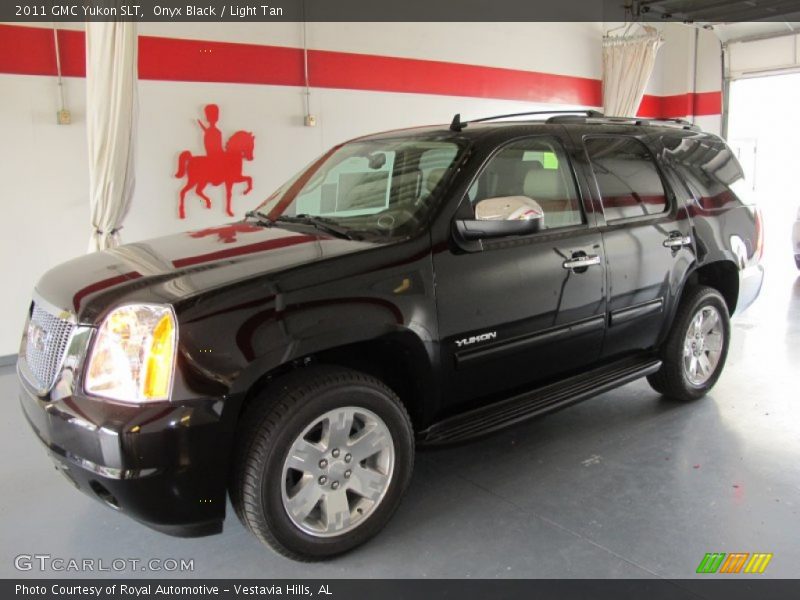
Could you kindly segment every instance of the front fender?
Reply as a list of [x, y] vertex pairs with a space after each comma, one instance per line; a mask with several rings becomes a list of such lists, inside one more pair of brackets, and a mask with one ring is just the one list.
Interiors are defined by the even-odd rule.
[[[178, 310], [180, 334], [180, 388], [175, 390], [175, 397], [215, 395], [224, 398], [239, 398], [264, 376], [304, 359], [355, 345], [380, 341], [396, 346], [416, 364], [427, 365], [427, 372], [436, 358], [438, 336], [432, 263], [428, 246], [416, 243], [362, 256], [356, 269], [353, 255], [339, 260], [349, 262], [337, 266], [334, 262], [295, 271], [269, 281], [253, 281], [199, 300]], [[330, 276], [333, 271], [342, 275], [335, 279]]]

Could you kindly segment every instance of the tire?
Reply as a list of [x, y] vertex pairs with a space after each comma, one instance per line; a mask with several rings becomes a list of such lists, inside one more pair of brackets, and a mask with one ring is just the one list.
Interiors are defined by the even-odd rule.
[[[667, 397], [683, 401], [691, 401], [701, 397], [711, 390], [721, 375], [728, 352], [730, 337], [730, 319], [726, 303], [717, 290], [702, 285], [686, 290], [678, 308], [672, 327], [660, 352], [662, 366], [657, 372], [648, 376], [648, 381], [653, 389]], [[700, 338], [686, 337], [697, 330], [695, 322], [701, 312], [703, 313], [703, 328], [707, 327], [714, 321], [714, 314], [718, 319], [718, 325]], [[704, 372], [705, 364], [713, 367]], [[721, 334], [721, 341], [715, 334]], [[718, 352], [716, 360], [711, 359]]]
[[[231, 500], [238, 517], [249, 530], [279, 553], [295, 560], [321, 560], [344, 553], [366, 542], [384, 527], [399, 505], [412, 474], [414, 458], [413, 430], [407, 411], [394, 392], [377, 379], [349, 369], [313, 366], [296, 371], [274, 382], [254, 401], [241, 417], [230, 487]], [[374, 452], [376, 447], [381, 449], [362, 461], [362, 455]], [[355, 426], [346, 427], [348, 414]], [[290, 516], [290, 507], [300, 512]], [[313, 504], [308, 516], [303, 516]]]
[[797, 268], [800, 269], [800, 255], [795, 255], [795, 263]]

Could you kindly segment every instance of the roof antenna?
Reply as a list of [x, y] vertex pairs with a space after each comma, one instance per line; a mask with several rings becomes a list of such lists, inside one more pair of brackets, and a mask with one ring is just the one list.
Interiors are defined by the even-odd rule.
[[467, 126], [467, 123], [460, 121], [460, 113], [454, 114], [454, 116], [449, 127], [450, 131], [458, 132], [462, 131], [463, 128]]

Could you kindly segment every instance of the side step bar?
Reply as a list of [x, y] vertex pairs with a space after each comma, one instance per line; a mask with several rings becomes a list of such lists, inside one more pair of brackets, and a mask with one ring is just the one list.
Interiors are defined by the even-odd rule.
[[420, 432], [418, 441], [425, 445], [449, 444], [484, 435], [587, 399], [655, 372], [661, 367], [661, 361], [651, 357], [627, 359], [527, 392], [445, 419]]

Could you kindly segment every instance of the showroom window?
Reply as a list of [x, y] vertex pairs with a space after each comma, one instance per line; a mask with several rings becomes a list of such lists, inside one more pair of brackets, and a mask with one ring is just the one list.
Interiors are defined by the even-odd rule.
[[607, 222], [662, 213], [666, 210], [667, 204], [663, 182], [653, 159], [645, 145], [635, 138], [617, 136], [587, 137], [585, 144], [602, 200], [605, 217]]
[[544, 214], [543, 228], [548, 229], [579, 225], [584, 222], [576, 187], [567, 159], [559, 143], [553, 138], [541, 136], [517, 141], [505, 147], [493, 157], [470, 189], [469, 198], [473, 204], [485, 199], [508, 196], [524, 196], [535, 200], [540, 206]]

